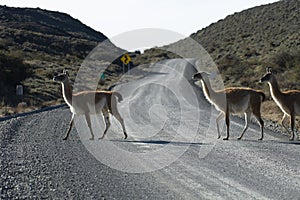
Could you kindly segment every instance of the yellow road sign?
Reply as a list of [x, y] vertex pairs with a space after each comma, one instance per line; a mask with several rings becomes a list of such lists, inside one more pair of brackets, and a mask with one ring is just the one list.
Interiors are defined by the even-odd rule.
[[124, 54], [121, 58], [121, 61], [126, 65], [128, 65], [131, 60], [131, 58], [128, 54]]

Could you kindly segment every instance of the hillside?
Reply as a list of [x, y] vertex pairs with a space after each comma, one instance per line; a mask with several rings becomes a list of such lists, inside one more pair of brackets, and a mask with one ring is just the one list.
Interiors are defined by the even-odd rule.
[[85, 55], [90, 48], [95, 46], [96, 42], [101, 42], [107, 39], [107, 37], [101, 33], [96, 31], [89, 27], [83, 24], [78, 20], [64, 13], [43, 10], [38, 8], [37, 9], [29, 8], [14, 8], [3, 6], [0, 7], [1, 19], [0, 17], [1, 25], [1, 50], [12, 50], [12, 48], [26, 52], [32, 52], [39, 51], [47, 54], [62, 55], [71, 54], [79, 57]]
[[[18, 103], [25, 102], [30, 109], [39, 108], [52, 104], [56, 104], [62, 101], [59, 91], [59, 84], [53, 83], [52, 78], [55, 72], [58, 72], [65, 68], [69, 70], [70, 74], [74, 77], [83, 60], [94, 47], [102, 41], [107, 40], [106, 36], [85, 25], [78, 20], [65, 13], [44, 10], [37, 8], [13, 8], [4, 6], [0, 6], [0, 88], [0, 114], [9, 114], [14, 111], [8, 108], [16, 107]], [[21, 83], [24, 87], [24, 97], [19, 97], [15, 95], [15, 89], [16, 85]], [[106, 44], [108, 49], [114, 49], [121, 50], [108, 41]]]
[[[273, 71], [277, 72], [277, 78], [282, 89], [300, 89], [300, 22], [300, 0], [285, 0], [276, 2], [271, 4], [259, 6], [245, 10], [241, 12], [232, 14], [217, 22], [190, 35], [190, 38], [195, 40], [205, 48], [217, 65], [224, 81], [225, 86], [242, 86], [251, 87], [264, 90], [270, 100], [269, 88], [267, 84], [262, 84], [258, 81], [265, 72], [266, 66], [273, 66]], [[135, 64], [148, 63], [180, 56], [165, 51], [160, 48], [152, 48], [145, 51], [143, 55], [137, 57], [134, 61]], [[263, 114], [265, 119], [274, 121], [278, 121], [282, 118], [282, 113], [273, 101], [267, 101], [263, 105]], [[193, 50], [190, 46], [186, 45], [186, 40], [182, 40], [162, 48], [172, 47], [172, 49], [177, 48], [187, 52]]]
[[[300, 79], [300, 34], [299, 30], [300, 26], [300, 0], [286, 0], [270, 4], [256, 7], [237, 13], [232, 14], [217, 22], [190, 35], [190, 37], [202, 45], [211, 56], [218, 66], [224, 78], [225, 85], [230, 86], [258, 86], [254, 84], [265, 71], [266, 66], [273, 66], [274, 69], [282, 74], [279, 75], [293, 77], [283, 84], [285, 88], [296, 87], [300, 86], [294, 83]], [[135, 61], [138, 63], [154, 60], [165, 58], [176, 57], [176, 55], [154, 48], [148, 50]], [[172, 48], [178, 47], [187, 51], [191, 51], [190, 47], [185, 45], [185, 39], [172, 44]]]
[[[191, 37], [199, 42], [212, 55], [225, 77], [225, 81], [229, 84], [248, 85], [260, 76], [265, 69], [265, 65], [271, 65], [280, 72], [284, 72], [288, 69], [291, 74], [298, 74], [298, 76], [293, 78], [292, 82], [299, 80], [300, 75], [296, 65], [292, 66], [286, 66], [290, 63], [285, 63], [286, 59], [291, 59], [300, 52], [300, 35], [299, 31], [300, 25], [300, 0], [290, 0], [288, 1], [280, 1], [276, 3], [257, 7], [246, 10], [242, 12], [231, 15], [220, 21], [191, 35]], [[243, 77], [235, 77], [240, 74]], [[243, 79], [252, 77], [255, 79]], [[284, 86], [289, 87], [290, 83]], [[256, 74], [253, 72], [261, 72]], [[252, 69], [247, 72], [247, 69]], [[300, 64], [299, 62], [294, 64]]]

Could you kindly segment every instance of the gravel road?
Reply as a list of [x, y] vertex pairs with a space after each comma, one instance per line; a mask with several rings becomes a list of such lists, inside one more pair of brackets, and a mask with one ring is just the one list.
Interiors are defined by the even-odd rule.
[[[159, 119], [170, 118], [159, 131], [160, 134], [148, 135], [138, 131], [134, 132], [135, 125], [125, 118], [125, 122], [128, 128], [129, 138], [123, 141], [120, 127], [114, 122], [104, 141], [87, 141], [77, 130], [73, 129], [69, 140], [63, 142], [62, 137], [67, 128], [71, 115], [68, 108], [64, 107], [5, 120], [0, 122], [1, 165], [0, 198], [5, 199], [45, 198], [56, 199], [300, 199], [300, 142], [289, 142], [287, 137], [267, 130], [264, 141], [256, 141], [260, 134], [259, 127], [255, 124], [251, 124], [242, 141], [235, 140], [243, 128], [244, 120], [232, 117], [230, 141], [216, 140], [216, 126], [208, 127], [210, 120], [215, 118], [216, 113], [212, 111], [210, 106], [200, 94], [198, 108], [200, 120], [189, 118], [190, 113], [181, 112], [182, 116], [188, 115], [181, 122], [184, 133], [179, 139], [170, 134], [174, 127], [172, 121], [180, 120], [168, 113], [177, 112], [177, 109], [162, 112], [160, 107], [151, 109], [148, 113], [151, 119], [155, 116]], [[92, 146], [104, 146], [108, 144], [112, 144], [120, 149], [133, 153], [133, 157], [128, 156], [128, 163], [144, 166], [145, 173], [133, 173], [124, 165], [124, 170], [118, 170], [122, 158], [113, 157], [115, 152], [108, 153], [103, 151], [97, 153], [110, 157], [115, 161], [113, 167], [102, 163], [90, 148]], [[147, 129], [152, 130], [162, 122], [140, 117], [139, 109], [145, 109], [145, 104], [136, 105], [136, 112], [130, 114], [133, 119], [145, 120], [148, 124]], [[157, 152], [169, 145], [172, 151], [149, 160], [144, 159], [140, 156], [151, 152]], [[145, 94], [137, 90], [128, 103], [125, 99], [119, 104], [121, 113], [125, 113], [124, 109], [138, 97], [142, 98]], [[189, 69], [189, 64], [176, 60], [171, 60], [165, 64], [180, 68]], [[192, 104], [187, 91], [179, 101], [184, 100]], [[162, 75], [151, 75], [152, 78], [144, 81], [159, 80]], [[169, 160], [173, 155], [174, 161], [163, 167], [163, 161]], [[161, 96], [164, 91], [154, 90], [155, 96]], [[180, 148], [181, 154], [176, 157], [173, 150]], [[169, 100], [172, 104], [177, 105], [176, 101]], [[153, 166], [157, 166], [157, 170], [151, 170]], [[150, 91], [156, 89], [151, 86]], [[164, 76], [164, 80], [170, 80]]]

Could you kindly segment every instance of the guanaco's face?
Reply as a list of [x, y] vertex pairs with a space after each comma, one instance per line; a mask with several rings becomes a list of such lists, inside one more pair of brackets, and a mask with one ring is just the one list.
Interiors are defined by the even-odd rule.
[[272, 69], [269, 67], [266, 69], [267, 73], [261, 78], [260, 82], [268, 82], [272, 81], [273, 77], [274, 77], [272, 73]]
[[68, 74], [65, 70], [64, 72], [53, 77], [53, 80], [59, 82], [64, 82], [68, 80]]
[[204, 80], [204, 79], [209, 77], [209, 74], [205, 72], [199, 72], [195, 74], [194, 74], [192, 78], [192, 79], [196, 81], [200, 80]]

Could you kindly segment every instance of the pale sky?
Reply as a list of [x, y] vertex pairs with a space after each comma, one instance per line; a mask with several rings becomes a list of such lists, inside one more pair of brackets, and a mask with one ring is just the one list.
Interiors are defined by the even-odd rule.
[[171, 30], [187, 37], [191, 34], [219, 20], [224, 18], [228, 15], [256, 6], [276, 2], [277, 0], [205, 0], [183, 0], [179, 1], [171, 0], [99, 0], [87, 0], [83, 1], [75, 0], [0, 0], [0, 4], [13, 7], [28, 7], [39, 8], [67, 13], [96, 30], [101, 32], [109, 38], [116, 36], [125, 32], [143, 28], [157, 28]]

